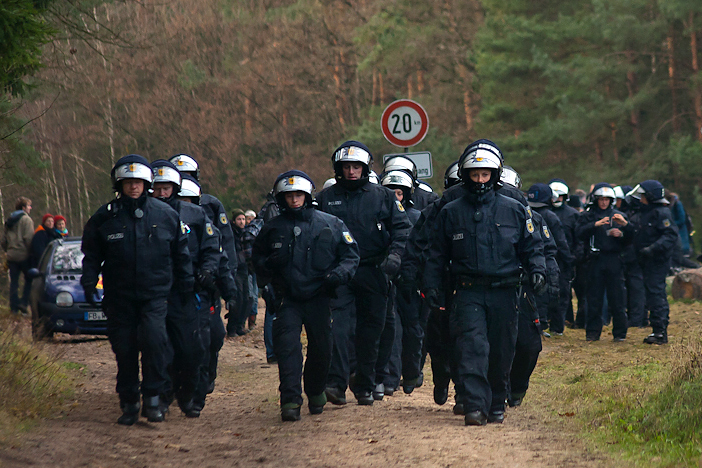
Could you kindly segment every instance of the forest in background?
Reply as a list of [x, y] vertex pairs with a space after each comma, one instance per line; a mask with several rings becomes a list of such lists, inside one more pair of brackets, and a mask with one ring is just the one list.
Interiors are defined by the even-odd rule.
[[[20, 194], [32, 197], [36, 211], [60, 212], [68, 217], [70, 231], [79, 234], [91, 213], [112, 196], [108, 172], [118, 157], [135, 152], [151, 160], [183, 152], [193, 155], [201, 164], [204, 190], [219, 197], [227, 208], [259, 208], [278, 173], [294, 167], [308, 172], [320, 186], [332, 173], [330, 159], [333, 148], [346, 139], [360, 139], [372, 149], [378, 168], [383, 154], [398, 152], [380, 133], [380, 114], [394, 99], [409, 98], [421, 103], [430, 117], [429, 135], [412, 150], [432, 152], [434, 163], [433, 187], [441, 191], [445, 167], [475, 138], [488, 138], [500, 144], [507, 162], [522, 174], [525, 185], [562, 176], [574, 190], [603, 180], [629, 185], [654, 177], [679, 194], [688, 209], [697, 214], [702, 206], [702, 76], [699, 71], [702, 2], [690, 0], [575, 0], [571, 1], [495, 0], [421, 2], [417, 0], [174, 0], [167, 2], [148, 0], [10, 0], [0, 8], [0, 28], [19, 35], [21, 29], [6, 20], [15, 5], [32, 4], [41, 45], [20, 80], [6, 80], [7, 65], [0, 60], [0, 82], [5, 92], [0, 100], [0, 196], [5, 218]], [[0, 55], [11, 55], [5, 40]]]

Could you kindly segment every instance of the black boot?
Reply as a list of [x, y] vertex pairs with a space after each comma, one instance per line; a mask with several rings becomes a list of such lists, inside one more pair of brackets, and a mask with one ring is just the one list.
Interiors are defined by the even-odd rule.
[[481, 411], [477, 410], [478, 411], [473, 411], [465, 414], [465, 425], [469, 425], [482, 426], [487, 424], [488, 420], [487, 416]]
[[282, 421], [297, 421], [301, 419], [300, 412], [300, 406], [293, 403], [289, 403], [281, 406], [281, 417]]
[[160, 408], [160, 400], [159, 396], [153, 396], [149, 397], [143, 396], [144, 404], [142, 410], [142, 416], [146, 417], [149, 422], [163, 422], [165, 418], [163, 413]]
[[139, 411], [141, 407], [140, 403], [138, 401], [135, 403], [120, 403], [120, 406], [123, 413], [116, 422], [121, 425], [126, 425], [130, 426], [136, 423], [139, 417]]
[[193, 399], [189, 399], [189, 400], [182, 403], [179, 399], [178, 403], [180, 408], [187, 418], [196, 418], [200, 417], [201, 410], [197, 408], [193, 401]]
[[653, 344], [660, 345], [668, 343], [667, 332], [662, 333], [653, 333], [648, 336], [644, 338], [643, 343], [648, 344]]

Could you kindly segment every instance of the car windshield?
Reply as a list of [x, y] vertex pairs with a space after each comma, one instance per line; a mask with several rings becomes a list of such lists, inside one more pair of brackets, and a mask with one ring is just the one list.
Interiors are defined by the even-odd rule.
[[81, 242], [76, 242], [72, 243], [65, 243], [58, 245], [54, 252], [52, 266], [52, 274], [66, 274], [70, 273], [79, 274], [82, 272], [82, 262], [84, 255], [81, 249]]

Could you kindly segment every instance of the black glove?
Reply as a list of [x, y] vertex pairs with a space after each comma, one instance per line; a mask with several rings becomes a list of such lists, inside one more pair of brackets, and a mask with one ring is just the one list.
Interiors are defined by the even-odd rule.
[[400, 256], [396, 253], [392, 253], [382, 262], [381, 267], [382, 271], [388, 276], [390, 280], [394, 280], [400, 270], [401, 262]]
[[208, 293], [213, 299], [217, 294], [217, 288], [215, 275], [211, 272], [207, 270], [200, 270], [197, 276], [197, 282], [202, 290]]
[[439, 290], [434, 288], [430, 288], [432, 289], [427, 289], [422, 292], [423, 296], [426, 301], [428, 306], [433, 309], [439, 309], [441, 306], [439, 299]]
[[98, 307], [98, 303], [96, 302], [95, 297], [97, 291], [95, 286], [83, 286], [86, 302], [94, 307]]
[[653, 246], [649, 246], [642, 248], [639, 252], [640, 256], [647, 258], [652, 257], [654, 254], [652, 247]]
[[541, 273], [536, 272], [531, 275], [531, 283], [535, 294], [540, 295], [544, 290], [546, 286], [545, 276]]

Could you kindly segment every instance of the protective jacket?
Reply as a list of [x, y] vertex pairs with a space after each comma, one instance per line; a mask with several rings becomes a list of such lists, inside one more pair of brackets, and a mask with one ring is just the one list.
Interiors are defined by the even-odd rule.
[[253, 246], [252, 258], [256, 271], [258, 284], [263, 285], [273, 282], [277, 294], [299, 300], [306, 300], [318, 294], [323, 287], [327, 276], [333, 273], [339, 280], [339, 284], [346, 284], [354, 275], [359, 263], [358, 245], [342, 220], [326, 213], [319, 212], [313, 208], [305, 208], [298, 211], [289, 210], [265, 223]]
[[410, 230], [410, 224], [403, 206], [396, 198], [394, 191], [382, 186], [368, 183], [355, 190], [349, 190], [341, 183], [337, 183], [321, 192], [317, 197], [318, 209], [338, 217], [348, 226], [353, 237], [358, 244], [359, 251], [362, 264], [371, 264], [380, 265], [389, 254], [396, 254], [399, 258], [404, 250], [406, 240]]
[[670, 210], [665, 206], [658, 204], [642, 205], [639, 214], [634, 218], [633, 227], [635, 231], [633, 242], [637, 253], [643, 249], [650, 247], [651, 257], [663, 261], [671, 258], [675, 246], [678, 238], [678, 231], [677, 227], [673, 221]]
[[526, 208], [514, 200], [491, 191], [481, 196], [468, 194], [446, 205], [438, 215], [431, 247], [427, 259], [423, 286], [427, 289], [440, 288], [444, 266], [450, 263], [450, 272], [453, 277], [459, 276], [482, 277], [486, 280], [490, 278], [518, 278], [521, 273], [520, 267], [530, 274], [539, 273], [545, 276], [546, 272], [542, 240]]
[[[576, 227], [576, 236], [586, 244], [585, 249], [591, 252], [617, 253], [622, 251], [626, 244], [631, 242], [634, 230], [630, 223], [625, 226], [621, 226], [611, 220], [613, 214], [620, 214], [626, 218], [626, 216], [620, 211], [615, 209], [611, 206], [604, 210], [594, 205], [589, 210], [581, 214]], [[615, 227], [623, 233], [623, 237], [616, 237], [608, 235], [607, 232]], [[610, 218], [610, 224], [595, 227], [595, 223], [605, 217]]]
[[98, 282], [98, 274], [102, 271], [105, 297], [108, 301], [130, 300], [149, 300], [159, 297], [166, 298], [174, 284], [179, 291], [186, 292], [193, 290], [194, 280], [187, 235], [183, 232], [178, 213], [162, 201], [143, 195], [136, 200], [126, 197], [120, 197], [100, 207], [87, 223], [84, 229], [82, 241], [82, 250], [84, 254], [81, 283], [86, 291], [94, 288]]

